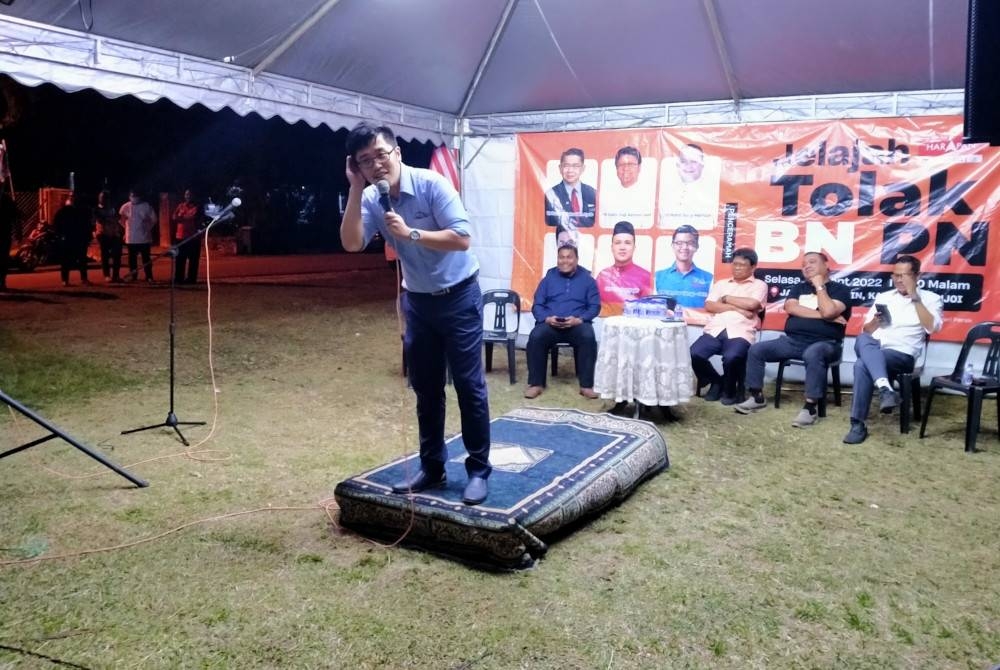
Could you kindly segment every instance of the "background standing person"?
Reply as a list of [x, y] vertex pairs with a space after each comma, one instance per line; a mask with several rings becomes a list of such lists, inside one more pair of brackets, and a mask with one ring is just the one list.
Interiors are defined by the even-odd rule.
[[119, 283], [124, 230], [118, 212], [111, 203], [110, 192], [105, 190], [98, 195], [98, 201], [94, 214], [96, 234], [100, 249], [102, 273], [106, 282]]
[[[444, 439], [446, 365], [450, 368], [460, 408], [463, 440], [468, 456], [465, 463], [468, 479], [462, 501], [470, 506], [483, 502], [488, 494], [490, 435], [488, 397], [482, 358], [482, 311], [477, 258], [470, 252], [471, 232], [467, 212], [451, 182], [437, 173], [404, 165], [392, 129], [361, 122], [349, 133], [346, 145], [348, 155], [346, 174], [350, 187], [340, 232], [343, 249], [352, 252], [362, 251], [378, 231], [395, 248], [401, 264], [407, 297], [404, 302], [406, 322], [405, 346], [411, 385], [416, 395], [420, 442], [420, 469], [393, 487], [395, 493], [410, 493], [446, 485], [445, 465], [448, 455]], [[384, 180], [390, 191], [381, 200], [392, 209], [384, 209], [375, 184]]]
[[87, 265], [89, 261], [87, 254], [93, 233], [91, 212], [77, 203], [77, 196], [71, 193], [63, 207], [58, 210], [53, 218], [53, 227], [60, 239], [60, 274], [64, 286], [70, 286], [69, 279], [71, 270], [75, 269], [79, 271], [82, 285], [89, 286]]
[[138, 257], [142, 257], [144, 273], [147, 282], [151, 283], [153, 279], [151, 258], [152, 234], [157, 221], [156, 215], [152, 207], [136, 189], [131, 189], [129, 196], [129, 200], [123, 204], [119, 211], [120, 218], [124, 226], [125, 232], [124, 240], [128, 250], [128, 261], [130, 273], [130, 280], [135, 281], [138, 277]]
[[12, 235], [17, 219], [17, 207], [4, 181], [0, 179], [0, 291], [6, 290], [6, 278], [8, 270], [10, 252], [12, 241]]
[[[194, 200], [192, 189], [185, 189], [183, 199], [173, 211], [172, 218], [175, 228], [173, 239], [175, 246], [198, 232], [201, 218], [200, 207]], [[176, 284], [188, 283], [192, 284], [196, 283], [201, 250], [200, 240], [192, 239], [176, 249], [174, 276]]]

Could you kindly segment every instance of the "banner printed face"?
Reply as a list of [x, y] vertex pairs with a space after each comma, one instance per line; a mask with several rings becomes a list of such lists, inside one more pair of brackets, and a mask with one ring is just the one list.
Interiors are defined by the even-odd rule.
[[[525, 134], [519, 136], [512, 288], [529, 299], [547, 269], [555, 266], [557, 242], [576, 242], [581, 266], [595, 273], [602, 291], [602, 315], [620, 314], [624, 298], [661, 292], [678, 298], [690, 323], [704, 322], [703, 302], [712, 281], [729, 278], [733, 250], [752, 247], [760, 258], [755, 274], [769, 286], [767, 329], [783, 328], [781, 305], [791, 286], [800, 281], [803, 254], [817, 250], [827, 254], [833, 278], [851, 287], [855, 307], [847, 332], [856, 334], [876, 294], [892, 289], [891, 273], [895, 256], [906, 253], [921, 259], [920, 287], [941, 294], [945, 303], [944, 328], [934, 339], [961, 341], [972, 323], [1000, 319], [1000, 291], [993, 291], [989, 268], [1000, 268], [1000, 240], [990, 238], [990, 226], [1000, 219], [1000, 150], [983, 145], [961, 145], [962, 119], [950, 116], [643, 130]], [[636, 238], [615, 256], [612, 232], [619, 221], [629, 221]], [[564, 155], [572, 147], [583, 152]]]

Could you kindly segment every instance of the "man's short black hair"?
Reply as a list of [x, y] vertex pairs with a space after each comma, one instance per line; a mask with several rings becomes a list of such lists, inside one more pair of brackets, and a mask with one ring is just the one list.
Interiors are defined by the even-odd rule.
[[817, 251], [809, 251], [804, 254], [805, 256], [810, 255], [817, 255], [822, 259], [824, 263], [829, 263], [829, 258], [825, 253]]
[[634, 156], [640, 165], [642, 161], [642, 156], [637, 148], [630, 146], [623, 146], [616, 153], [614, 162], [617, 167], [619, 161], [623, 156], [628, 155]]
[[695, 243], [698, 243], [699, 235], [698, 231], [693, 226], [688, 224], [685, 224], [680, 226], [675, 230], [671, 239], [675, 239], [678, 234], [690, 234], [694, 236]]
[[566, 249], [572, 250], [573, 254], [577, 259], [579, 258], [578, 251], [577, 247], [572, 244], [563, 244], [557, 249], [557, 254], [563, 250]]
[[895, 259], [895, 263], [905, 263], [909, 265], [911, 271], [914, 275], [919, 274], [921, 265], [921, 261], [914, 256], [906, 254], [901, 254]]
[[585, 156], [583, 150], [578, 148], [569, 148], [562, 153], [560, 157], [560, 164], [562, 164], [567, 156], [574, 155], [580, 158], [581, 162], [585, 161]]
[[350, 131], [346, 141], [346, 148], [347, 154], [353, 158], [357, 152], [367, 147], [373, 143], [378, 136], [382, 136], [385, 141], [391, 145], [396, 146], [395, 134], [390, 127], [384, 125], [378, 126], [363, 121], [360, 122]]
[[733, 258], [742, 258], [749, 262], [751, 266], [756, 266], [758, 263], [758, 254], [751, 248], [738, 248], [733, 253]]
[[622, 220], [614, 224], [612, 236], [616, 236], [620, 234], [628, 234], [635, 238], [635, 230], [633, 224], [628, 221]]

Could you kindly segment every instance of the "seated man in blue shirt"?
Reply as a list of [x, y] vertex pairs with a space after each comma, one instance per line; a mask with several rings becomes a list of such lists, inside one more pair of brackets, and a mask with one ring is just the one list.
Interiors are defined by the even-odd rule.
[[593, 388], [597, 351], [597, 344], [592, 322], [599, 314], [601, 307], [597, 283], [589, 271], [578, 266], [578, 253], [575, 246], [565, 245], [558, 249], [557, 267], [549, 269], [535, 292], [532, 313], [536, 321], [527, 344], [528, 384], [524, 396], [529, 399], [537, 398], [543, 391], [546, 383], [547, 357], [552, 346], [559, 342], [568, 342], [573, 346], [580, 386], [580, 394], [591, 399], [599, 397]]
[[[420, 469], [393, 487], [395, 493], [411, 493], [446, 485], [445, 463], [449, 457], [444, 439], [446, 362], [452, 373], [461, 414], [462, 436], [468, 456], [464, 462], [468, 477], [462, 500], [470, 506], [484, 502], [488, 493], [490, 430], [488, 399], [482, 356], [482, 307], [478, 276], [479, 264], [471, 249], [471, 228], [467, 212], [451, 182], [438, 173], [403, 165], [394, 133], [386, 126], [375, 127], [362, 121], [348, 134], [346, 174], [350, 187], [340, 233], [345, 251], [362, 251], [377, 231], [397, 251], [408, 296], [404, 304], [407, 327], [404, 342], [411, 385], [415, 393], [420, 445]], [[378, 182], [385, 182], [388, 192], [380, 197]]]
[[703, 308], [713, 281], [713, 274], [695, 266], [693, 256], [699, 246], [699, 233], [693, 226], [685, 224], [678, 227], [674, 232], [671, 243], [676, 261], [670, 266], [655, 273], [655, 290], [657, 294], [673, 296], [682, 307]]

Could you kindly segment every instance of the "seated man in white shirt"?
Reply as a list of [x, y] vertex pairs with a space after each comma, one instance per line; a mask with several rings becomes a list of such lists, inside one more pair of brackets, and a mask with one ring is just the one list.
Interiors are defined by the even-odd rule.
[[891, 413], [900, 401], [889, 380], [891, 376], [912, 372], [925, 344], [926, 336], [940, 330], [942, 326], [943, 300], [936, 293], [916, 288], [921, 262], [912, 255], [899, 255], [896, 260], [892, 276], [894, 289], [879, 294], [866, 315], [862, 330], [855, 343], [857, 358], [854, 367], [853, 397], [850, 417], [851, 427], [842, 442], [849, 444], [859, 444], [867, 438], [868, 432], [865, 423], [875, 388], [879, 389], [881, 413]]

